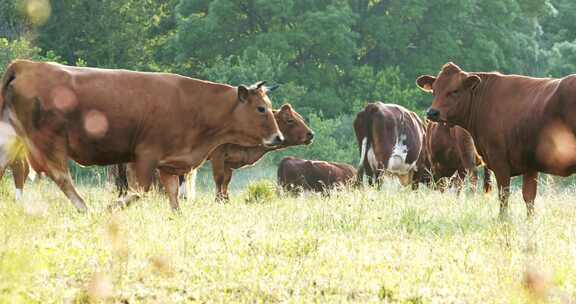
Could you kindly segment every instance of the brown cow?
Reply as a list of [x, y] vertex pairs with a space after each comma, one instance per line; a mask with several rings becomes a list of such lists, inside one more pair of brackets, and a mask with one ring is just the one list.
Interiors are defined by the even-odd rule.
[[414, 174], [424, 169], [424, 164], [420, 156], [423, 149], [425, 131], [421, 119], [414, 113], [399, 105], [377, 102], [368, 104], [363, 111], [358, 113], [354, 122], [354, 128], [361, 155], [358, 171], [358, 183], [362, 184], [364, 172], [369, 176], [368, 180], [371, 186], [374, 178], [378, 184], [383, 174], [397, 176], [403, 186], [410, 184], [417, 188], [417, 179], [413, 179]]
[[[483, 165], [483, 161], [478, 154], [473, 141], [469, 133], [462, 128], [457, 126], [451, 127], [445, 123], [428, 122], [426, 129], [425, 143], [426, 155], [430, 158], [429, 163], [431, 166], [432, 180], [436, 182], [440, 190], [444, 190], [444, 180], [451, 177], [457, 173], [455, 183], [459, 193], [462, 185], [461, 183], [466, 176], [470, 176], [470, 181], [473, 189], [476, 190], [477, 180], [477, 167]], [[487, 193], [491, 191], [491, 174], [489, 169], [485, 168], [484, 173], [484, 191]]]
[[[233, 170], [253, 165], [267, 153], [273, 151], [293, 146], [305, 144], [309, 144], [313, 141], [314, 135], [312, 131], [306, 124], [301, 116], [289, 104], [285, 104], [278, 110], [274, 110], [274, 116], [281, 132], [284, 136], [284, 142], [280, 145], [273, 147], [260, 146], [250, 147], [245, 147], [233, 144], [226, 144], [218, 147], [210, 154], [209, 159], [212, 164], [212, 170], [217, 192], [215, 197], [219, 200], [228, 200], [228, 186], [232, 177]], [[194, 197], [195, 183], [195, 176], [190, 174], [186, 176], [181, 175], [179, 193], [184, 197]], [[122, 169], [127, 171], [125, 174], [129, 181], [132, 174], [132, 166], [116, 165], [118, 168], [115, 170], [122, 174]], [[121, 194], [130, 183], [128, 182], [120, 182], [116, 179], [117, 188]], [[190, 181], [190, 185], [186, 187], [186, 181]]]
[[241, 168], [255, 164], [259, 160], [268, 152], [298, 145], [310, 144], [314, 138], [314, 134], [311, 129], [307, 126], [302, 117], [287, 103], [279, 111], [275, 111], [275, 118], [278, 124], [280, 130], [284, 136], [284, 143], [275, 147], [256, 146], [258, 147], [243, 147], [232, 144], [228, 144], [220, 146], [211, 154], [209, 158], [212, 164], [213, 177], [216, 184], [217, 193], [216, 196], [218, 200], [228, 200], [228, 186], [231, 180], [233, 170]]
[[[4, 103], [2, 109], [8, 109], [11, 120], [18, 134], [23, 137], [31, 157], [61, 189], [79, 211], [87, 211], [86, 205], [73, 186], [66, 162], [70, 158], [82, 165], [107, 165], [129, 162], [135, 162], [139, 191], [148, 191], [154, 169], [160, 168], [160, 178], [167, 187], [171, 207], [175, 210], [179, 209], [177, 194], [178, 186], [178, 176], [202, 164], [210, 153], [218, 146], [227, 143], [243, 145], [279, 145], [283, 138], [274, 119], [266, 88], [262, 82], [250, 87], [241, 86], [237, 87], [195, 79], [173, 74], [136, 72], [132, 71], [71, 67], [58, 64], [18, 60], [10, 64], [2, 80]], [[124, 207], [139, 195], [132, 195], [114, 206]]]
[[328, 190], [348, 185], [353, 182], [356, 176], [356, 171], [354, 167], [347, 164], [336, 163], [323, 161], [298, 159], [293, 157], [284, 157], [280, 163], [277, 171], [278, 179], [278, 183], [286, 192], [297, 193], [302, 190], [309, 190], [319, 192], [327, 193]]
[[496, 176], [500, 197], [500, 217], [507, 216], [510, 180], [512, 176], [523, 175], [523, 196], [526, 203], [528, 216], [533, 216], [537, 184], [537, 173], [541, 172], [568, 177], [576, 171], [576, 77], [571, 75], [561, 79], [537, 78], [515, 75], [505, 75], [498, 73], [488, 73], [466, 72], [453, 63], [447, 63], [437, 76], [422, 76], [417, 79], [417, 85], [425, 91], [430, 92], [435, 96], [432, 105], [427, 112], [428, 118], [434, 121], [448, 122], [465, 128], [471, 135], [483, 159]]

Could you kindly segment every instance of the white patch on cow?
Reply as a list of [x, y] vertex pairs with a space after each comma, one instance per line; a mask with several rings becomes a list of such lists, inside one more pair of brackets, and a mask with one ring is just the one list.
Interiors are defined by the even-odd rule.
[[406, 159], [408, 154], [408, 148], [405, 142], [407, 136], [403, 134], [399, 136], [399, 137], [392, 150], [390, 157], [388, 161], [387, 170], [392, 173], [400, 175], [405, 175], [415, 168], [416, 161], [410, 164], [406, 163]]
[[184, 199], [187, 200], [186, 184], [186, 180], [185, 182], [181, 183], [179, 187], [179, 196]]
[[22, 191], [23, 193], [22, 189], [20, 189], [16, 188], [15, 191], [15, 200], [17, 200], [17, 201], [21, 199], [22, 195]]
[[373, 147], [371, 147], [368, 149], [367, 156], [368, 162], [373, 172], [375, 172], [379, 170], [379, 163], [376, 157]]
[[192, 171], [185, 175], [185, 180], [179, 187], [179, 196], [184, 199], [186, 200], [190, 199], [194, 200], [196, 197], [196, 181], [197, 171], [198, 170], [194, 169]]
[[28, 162], [29, 172], [28, 178], [32, 181], [36, 181], [35, 180], [37, 176], [37, 172], [31, 167], [29, 163]]

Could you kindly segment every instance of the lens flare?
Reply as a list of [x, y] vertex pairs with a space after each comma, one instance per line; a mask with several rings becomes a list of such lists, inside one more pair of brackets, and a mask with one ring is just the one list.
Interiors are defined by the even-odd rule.
[[101, 112], [96, 110], [92, 110], [87, 112], [84, 118], [84, 127], [89, 136], [97, 138], [103, 137], [106, 133], [109, 127], [108, 120], [106, 116]]
[[24, 0], [23, 7], [25, 13], [27, 17], [33, 26], [40, 26], [46, 23], [50, 17], [52, 9], [51, 5], [49, 0]]

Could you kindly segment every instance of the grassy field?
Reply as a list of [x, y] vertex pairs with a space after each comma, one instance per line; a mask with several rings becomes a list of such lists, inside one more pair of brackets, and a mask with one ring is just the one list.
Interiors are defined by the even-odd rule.
[[24, 201], [14, 202], [11, 181], [5, 176], [0, 187], [0, 303], [87, 303], [91, 301], [110, 303], [246, 302], [255, 303], [283, 302], [494, 303], [520, 303], [544, 301], [567, 304], [576, 294], [576, 262], [575, 189], [548, 185], [541, 191], [537, 204], [537, 217], [528, 223], [525, 218], [525, 208], [517, 189], [511, 199], [511, 219], [506, 222], [499, 222], [496, 195], [439, 193], [425, 189], [415, 192], [401, 189], [389, 182], [380, 190], [351, 190], [326, 197], [307, 195], [300, 197], [278, 197], [263, 202], [251, 203], [245, 201], [246, 192], [237, 192], [229, 205], [213, 203], [213, 194], [204, 192], [197, 200], [183, 203], [182, 215], [173, 215], [163, 194], [153, 193], [127, 210], [111, 215], [104, 207], [116, 197], [109, 189], [85, 185], [78, 187], [92, 210], [88, 215], [78, 215], [50, 181], [27, 185]]

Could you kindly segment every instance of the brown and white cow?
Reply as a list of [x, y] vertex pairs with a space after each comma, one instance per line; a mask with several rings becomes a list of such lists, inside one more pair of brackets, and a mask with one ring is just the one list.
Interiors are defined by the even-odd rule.
[[[19, 136], [23, 137], [31, 157], [59, 187], [79, 211], [86, 211], [87, 207], [74, 188], [67, 166], [67, 159], [72, 159], [82, 165], [107, 165], [130, 162], [135, 162], [136, 175], [140, 191], [149, 189], [154, 169], [160, 168], [160, 178], [167, 187], [171, 207], [176, 211], [179, 207], [177, 195], [178, 187], [178, 176], [198, 167], [217, 146], [227, 143], [252, 146], [261, 144], [274, 146], [284, 141], [272, 114], [272, 106], [262, 82], [250, 87], [241, 86], [237, 87], [190, 78], [174, 74], [137, 72], [124, 70], [70, 67], [58, 64], [18, 60], [10, 64], [2, 80], [2, 90], [4, 99], [3, 110], [9, 110], [11, 120]], [[116, 205], [125, 206], [139, 196], [133, 195]]]
[[444, 65], [437, 76], [422, 76], [417, 79], [417, 85], [424, 90], [433, 94], [434, 98], [431, 108], [427, 112], [428, 118], [434, 121], [448, 122], [465, 128], [471, 135], [481, 156], [489, 168], [495, 172], [500, 195], [500, 216], [507, 216], [510, 180], [512, 176], [523, 175], [522, 193], [526, 203], [528, 216], [534, 214], [534, 201], [537, 189], [537, 176], [539, 172], [568, 177], [576, 171], [576, 76], [569, 76], [560, 79], [544, 78], [537, 78], [515, 75], [505, 75], [498, 73], [466, 72], [452, 62]]
[[[463, 180], [469, 175], [472, 189], [476, 190], [478, 167], [484, 164], [481, 157], [478, 154], [472, 138], [466, 130], [457, 126], [452, 127], [445, 123], [428, 122], [426, 128], [425, 144], [426, 156], [430, 158], [429, 163], [432, 176], [431, 181], [435, 182], [440, 190], [444, 190], [445, 182], [446, 178], [456, 177], [453, 181], [459, 193]], [[491, 171], [485, 167], [484, 172], [484, 191], [487, 193], [491, 191]]]
[[277, 173], [278, 177], [278, 185], [288, 192], [297, 193], [303, 190], [307, 190], [326, 193], [328, 190], [349, 185], [353, 182], [356, 176], [356, 171], [354, 167], [347, 164], [313, 160], [307, 160], [290, 157], [286, 157], [280, 162]]
[[420, 157], [424, 146], [424, 135], [425, 131], [421, 119], [413, 112], [399, 105], [378, 102], [368, 104], [363, 111], [358, 113], [354, 122], [354, 128], [361, 156], [358, 172], [358, 184], [362, 183], [364, 172], [368, 175], [371, 186], [374, 178], [378, 184], [384, 174], [397, 176], [403, 186], [411, 184], [416, 187], [416, 181], [413, 177], [415, 173], [424, 168], [423, 161]]

